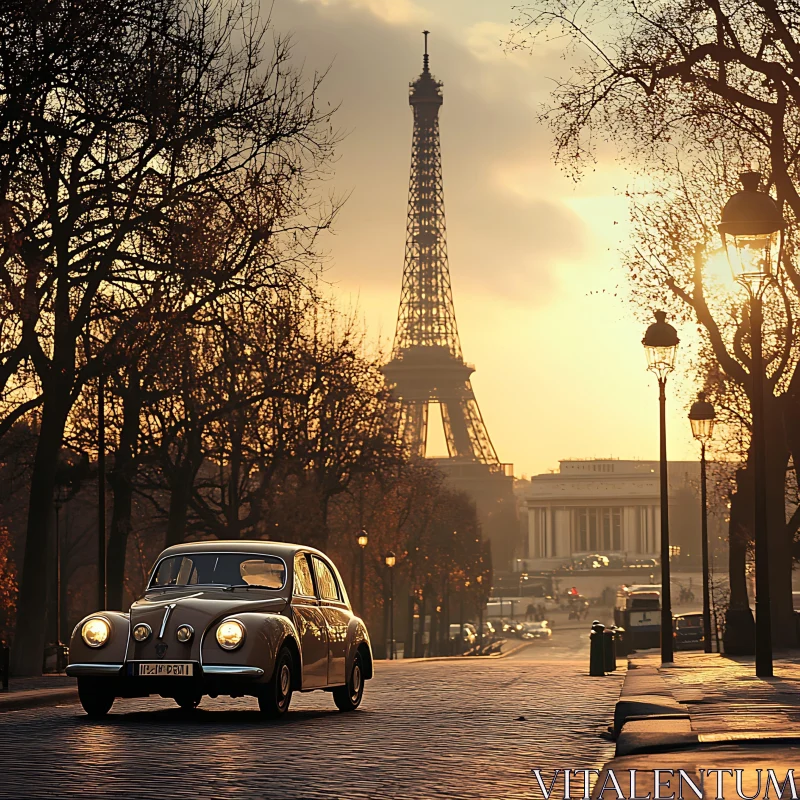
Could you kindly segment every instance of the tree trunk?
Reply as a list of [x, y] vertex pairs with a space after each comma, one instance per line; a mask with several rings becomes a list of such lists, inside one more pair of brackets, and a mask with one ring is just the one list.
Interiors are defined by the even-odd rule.
[[107, 555], [107, 601], [109, 609], [122, 610], [127, 545], [132, 526], [131, 521], [132, 514], [133, 482], [136, 468], [135, 455], [139, 432], [139, 423], [142, 404], [142, 399], [135, 370], [131, 370], [128, 387], [123, 396], [123, 423], [113, 469], [108, 477], [113, 494], [113, 508]]
[[25, 549], [18, 604], [16, 629], [12, 654], [12, 674], [19, 676], [41, 675], [46, 632], [47, 592], [47, 569], [49, 518], [52, 510], [58, 457], [61, 447], [69, 404], [68, 398], [69, 390], [61, 385], [50, 386], [42, 408], [42, 419], [31, 478]]
[[193, 486], [193, 473], [185, 463], [178, 467], [176, 475], [170, 486], [170, 500], [168, 514], [168, 522], [165, 543], [165, 547], [182, 543], [185, 538], [189, 507]]

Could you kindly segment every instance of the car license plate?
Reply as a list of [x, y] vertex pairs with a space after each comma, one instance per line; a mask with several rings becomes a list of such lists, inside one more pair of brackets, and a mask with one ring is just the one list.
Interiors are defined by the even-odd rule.
[[139, 663], [138, 668], [138, 674], [140, 677], [147, 676], [161, 676], [192, 677], [193, 673], [193, 664], [189, 663], [170, 663], [157, 662], [153, 663]]

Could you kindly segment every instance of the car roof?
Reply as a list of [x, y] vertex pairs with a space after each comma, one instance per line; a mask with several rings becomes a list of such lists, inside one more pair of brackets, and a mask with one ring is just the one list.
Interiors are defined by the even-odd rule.
[[186, 542], [169, 547], [160, 554], [158, 560], [171, 555], [208, 552], [239, 552], [270, 555], [275, 555], [289, 562], [297, 552], [310, 552], [328, 558], [325, 554], [314, 548], [299, 544], [260, 540], [220, 540], [216, 539], [193, 542]]

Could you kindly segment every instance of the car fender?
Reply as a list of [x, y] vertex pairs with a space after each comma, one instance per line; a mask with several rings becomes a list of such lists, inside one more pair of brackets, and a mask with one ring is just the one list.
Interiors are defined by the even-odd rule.
[[[87, 615], [74, 628], [70, 639], [69, 652], [69, 664], [98, 663], [123, 665], [130, 635], [130, 621], [129, 614], [116, 611], [103, 611]], [[90, 647], [83, 640], [81, 633], [82, 627], [88, 620], [97, 617], [105, 619], [109, 624], [111, 631], [108, 641], [100, 647]]]
[[366, 645], [369, 652], [367, 662], [364, 666], [364, 678], [368, 679], [373, 677], [373, 659], [370, 638], [365, 624], [362, 619], [353, 616], [348, 624], [347, 639], [346, 675], [350, 675], [354, 657], [358, 649], [362, 644]]
[[[202, 665], [243, 665], [259, 667], [264, 670], [264, 675], [260, 680], [267, 683], [272, 677], [278, 652], [288, 637], [299, 643], [297, 633], [291, 620], [280, 614], [247, 612], [227, 615], [216, 620], [206, 629], [201, 648]], [[216, 628], [227, 619], [236, 619], [245, 626], [245, 639], [241, 646], [232, 651], [223, 649], [216, 641]], [[301, 661], [298, 667], [302, 675], [302, 651], [298, 645]]]

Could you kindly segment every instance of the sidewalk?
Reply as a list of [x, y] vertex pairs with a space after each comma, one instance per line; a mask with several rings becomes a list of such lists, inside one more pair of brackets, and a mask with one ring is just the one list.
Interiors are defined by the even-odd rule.
[[25, 678], [10, 678], [8, 692], [0, 692], [0, 713], [17, 710], [50, 706], [77, 702], [77, 681], [62, 674]]
[[[700, 788], [705, 780], [704, 797], [732, 798], [741, 796], [737, 791], [735, 773], [722, 775], [722, 793], [718, 788], [719, 773], [708, 774], [708, 770], [743, 770], [741, 792], [748, 795], [764, 797], [768, 778], [766, 770], [773, 769], [780, 784], [789, 770], [800, 766], [800, 659], [795, 654], [776, 659], [773, 679], [757, 679], [752, 658], [731, 658], [699, 652], [678, 652], [672, 665], [662, 666], [657, 653], [633, 656], [614, 715], [614, 734], [617, 742], [615, 758], [604, 767], [592, 796], [599, 799], [604, 784], [606, 800], [619, 796], [606, 772], [611, 770], [628, 793], [629, 770], [637, 770], [635, 790], [640, 796], [655, 792], [655, 770], [682, 770]], [[686, 782], [679, 788], [677, 778], [662, 775], [661, 797], [681, 791], [686, 799], [698, 796]], [[800, 795], [800, 769], [795, 780]], [[760, 786], [757, 771], [764, 770]], [[774, 787], [770, 787], [770, 797], [776, 796]], [[787, 785], [785, 797], [793, 796]]]

